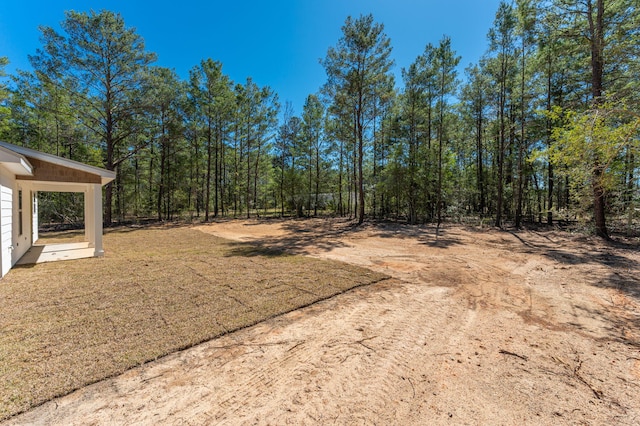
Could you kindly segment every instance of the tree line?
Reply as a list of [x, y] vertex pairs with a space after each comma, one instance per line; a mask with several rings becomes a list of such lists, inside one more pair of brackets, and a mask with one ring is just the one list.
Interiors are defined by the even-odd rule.
[[[635, 0], [519, 0], [499, 4], [484, 57], [458, 74], [460, 59], [449, 36], [427, 46], [395, 79], [391, 40], [371, 15], [346, 18], [340, 38], [321, 62], [327, 73], [327, 82], [307, 98], [299, 115], [269, 87], [260, 87], [250, 78], [238, 84], [225, 75], [222, 63], [206, 58], [192, 68], [186, 81], [170, 69], [153, 65], [156, 55], [145, 50], [143, 39], [116, 12], [66, 12], [61, 32], [42, 26], [41, 47], [29, 58], [33, 71], [19, 71], [0, 87], [0, 137], [4, 140], [117, 171], [117, 179], [105, 189], [105, 222], [120, 221], [131, 217], [180, 218], [250, 217], [254, 215], [308, 216], [329, 213], [356, 218], [392, 218], [418, 223], [475, 218], [501, 226], [508, 221], [518, 227], [525, 222], [553, 222], [571, 217], [588, 218], [598, 236], [608, 237], [607, 218], [623, 219], [632, 227], [638, 211], [639, 87], [640, 14]], [[63, 195], [51, 195], [41, 208], [61, 218], [73, 216]], [[0, 59], [0, 73], [8, 62]]]

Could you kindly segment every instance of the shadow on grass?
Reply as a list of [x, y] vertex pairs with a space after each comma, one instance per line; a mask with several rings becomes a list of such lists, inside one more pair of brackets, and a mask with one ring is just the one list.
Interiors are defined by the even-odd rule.
[[38, 239], [35, 244], [41, 245], [63, 243], [73, 242], [80, 241], [84, 241], [85, 235], [84, 229], [72, 229], [70, 230], [61, 230], [63, 231], [55, 230], [51, 231], [45, 230], [40, 230], [38, 234]]
[[23, 269], [31, 269], [37, 267], [37, 264], [36, 264], [30, 263], [32, 264], [17, 264], [13, 266], [12, 265], [12, 270]]
[[227, 244], [230, 247], [225, 251], [224, 256], [227, 257], [255, 257], [257, 256], [270, 258], [294, 256], [294, 254], [285, 252], [285, 251], [278, 249], [260, 245], [256, 245], [256, 242], [247, 243], [239, 242], [231, 242]]
[[146, 221], [138, 223], [115, 224], [104, 226], [104, 234], [125, 234], [141, 230], [142, 229], [154, 229], [159, 230], [189, 228], [196, 224], [200, 224], [204, 222], [176, 221], [164, 221], [155, 220], [151, 221]]

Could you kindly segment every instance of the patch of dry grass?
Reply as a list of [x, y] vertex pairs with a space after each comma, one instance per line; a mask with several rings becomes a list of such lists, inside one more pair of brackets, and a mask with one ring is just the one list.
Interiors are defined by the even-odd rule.
[[265, 251], [240, 243], [234, 243], [184, 227], [127, 229], [112, 230], [104, 236], [105, 257], [14, 268], [0, 283], [0, 419], [6, 418], [83, 386], [120, 373], [135, 366], [345, 291], [351, 288], [376, 282], [387, 277], [368, 270], [344, 264]]

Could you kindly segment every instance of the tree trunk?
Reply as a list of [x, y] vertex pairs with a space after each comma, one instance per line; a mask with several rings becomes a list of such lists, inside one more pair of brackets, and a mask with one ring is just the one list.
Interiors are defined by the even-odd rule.
[[285, 172], [285, 157], [284, 150], [283, 148], [281, 159], [281, 166], [280, 187], [280, 191], [281, 213], [281, 217], [284, 217], [285, 212], [284, 203], [284, 186], [285, 178], [284, 180]]
[[166, 176], [166, 172], [165, 168], [166, 164], [166, 157], [165, 146], [166, 130], [164, 112], [162, 115], [162, 127], [160, 141], [160, 180], [158, 188], [157, 199], [157, 207], [158, 219], [162, 221], [162, 203], [164, 192], [164, 187]]
[[480, 105], [476, 122], [477, 138], [476, 142], [477, 146], [477, 182], [480, 200], [479, 201], [479, 206], [480, 216], [483, 217], [486, 208], [485, 197], [484, 172], [483, 167], [483, 158], [482, 133], [483, 125], [482, 108]]
[[316, 174], [315, 185], [315, 197], [314, 212], [314, 216], [317, 216], [318, 204], [319, 200], [320, 178], [320, 156], [319, 141], [316, 141], [316, 150], [315, 155], [316, 153], [315, 161]]
[[251, 210], [250, 206], [251, 192], [251, 176], [250, 145], [251, 147], [250, 138], [250, 130], [249, 123], [247, 123], [247, 169], [246, 192], [246, 198], [245, 198], [247, 206], [247, 219], [249, 219]]
[[339, 161], [338, 187], [338, 205], [337, 207], [338, 213], [342, 218], [344, 215], [344, 210], [342, 192], [343, 194], [343, 173], [344, 151], [344, 144], [341, 140], [340, 144]]
[[[554, 180], [554, 170], [552, 162], [549, 159], [548, 163], [547, 204], [547, 225], [553, 225], [553, 202]], [[547, 111], [551, 111], [552, 105], [552, 58], [551, 54], [548, 54], [547, 85]], [[547, 145], [548, 149], [551, 149], [552, 143], [552, 124], [550, 118], [547, 118], [546, 123], [546, 131]]]
[[635, 160], [634, 155], [628, 147], [627, 150], [627, 157], [626, 161], [627, 165], [627, 195], [626, 199], [627, 203], [627, 211], [628, 215], [627, 222], [627, 227], [629, 232], [632, 230], [634, 213], [634, 185], [635, 180], [634, 176], [635, 164]]
[[595, 230], [597, 235], [605, 239], [609, 239], [608, 231], [606, 227], [605, 210], [605, 192], [600, 183], [602, 178], [602, 169], [600, 165], [596, 165], [594, 172], [594, 183], [593, 187], [594, 199], [594, 208]]
[[214, 161], [214, 217], [217, 217], [219, 212], [219, 190], [220, 172], [219, 168], [220, 164], [220, 156], [219, 147], [221, 143], [220, 126], [223, 124], [219, 122], [217, 124], [215, 144]]
[[[148, 187], [148, 198], [147, 200], [149, 208], [153, 205], [153, 191], [154, 183], [153, 185], [154, 155], [154, 149], [153, 151], [154, 144], [151, 144], [150, 147], [149, 166]], [[160, 213], [158, 211], [158, 219], [161, 220]]]
[[356, 128], [357, 132], [356, 136], [357, 150], [357, 184], [358, 196], [357, 215], [358, 225], [361, 225], [364, 221], [364, 216], [365, 212], [364, 205], [364, 193], [363, 170], [364, 142], [364, 133], [362, 112], [363, 104], [363, 99], [362, 94], [360, 94], [359, 103], [356, 113]]
[[210, 197], [211, 177], [212, 155], [212, 149], [211, 144], [212, 140], [211, 131], [211, 124], [210, 121], [208, 125], [207, 144], [207, 165], [206, 182], [205, 205], [205, 222], [209, 222], [210, 206]]
[[[594, 22], [593, 0], [587, 0], [587, 10], [591, 40], [590, 38], [591, 56], [591, 65], [592, 77], [591, 81], [593, 102], [596, 107], [602, 103], [603, 75], [604, 71], [604, 0], [596, 0], [596, 14]], [[606, 217], [605, 212], [606, 208], [605, 193], [602, 183], [603, 170], [601, 169], [600, 160], [596, 156], [593, 167], [594, 218], [596, 229], [596, 234], [602, 238], [609, 239], [608, 232], [606, 226]]]
[[521, 228], [523, 205], [524, 177], [524, 164], [525, 141], [526, 137], [525, 130], [525, 118], [526, 96], [525, 97], [526, 84], [525, 80], [526, 74], [526, 44], [525, 40], [526, 36], [526, 31], [522, 38], [522, 61], [521, 84], [521, 117], [520, 139], [518, 149], [518, 157], [517, 161], [518, 175], [517, 190], [516, 209], [515, 226], [517, 229]]

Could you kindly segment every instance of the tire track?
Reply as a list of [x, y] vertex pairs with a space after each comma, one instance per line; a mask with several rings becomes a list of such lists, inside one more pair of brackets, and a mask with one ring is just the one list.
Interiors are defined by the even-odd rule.
[[[605, 424], [620, 423], [621, 413], [630, 421], [640, 418], [636, 397], [637, 355], [621, 343], [583, 338], [568, 321], [588, 318], [579, 308], [597, 293], [577, 281], [583, 276], [567, 272], [541, 254], [521, 253], [520, 241], [501, 233], [482, 235], [448, 229], [440, 244], [434, 244], [429, 233], [420, 231], [400, 242], [378, 237], [367, 238], [367, 230], [340, 234], [340, 244], [305, 248], [312, 256], [351, 261], [408, 281], [390, 280], [352, 291], [167, 357], [46, 404], [14, 420], [8, 424], [225, 424], [460, 424], [471, 423], [532, 424], [583, 423]], [[572, 377], [561, 377], [562, 369], [549, 354], [559, 359], [584, 361], [584, 376], [606, 394], [620, 397], [620, 405], [596, 405], [591, 394]], [[504, 355], [504, 351], [525, 355], [527, 359]], [[556, 329], [556, 318], [568, 324]], [[606, 324], [604, 320], [579, 326]], [[538, 244], [544, 249], [544, 242], [534, 235]], [[274, 230], [285, 234], [283, 225]], [[266, 225], [262, 232], [274, 231]]]

